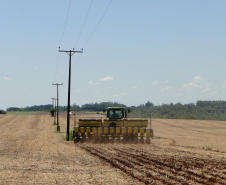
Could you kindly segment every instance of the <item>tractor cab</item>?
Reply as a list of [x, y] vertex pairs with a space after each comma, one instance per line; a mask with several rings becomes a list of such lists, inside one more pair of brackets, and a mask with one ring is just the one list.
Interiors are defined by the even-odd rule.
[[103, 112], [107, 112], [107, 119], [113, 120], [116, 119], [126, 119], [127, 117], [127, 113], [131, 111], [130, 110], [123, 107], [109, 107], [105, 109], [104, 108]]

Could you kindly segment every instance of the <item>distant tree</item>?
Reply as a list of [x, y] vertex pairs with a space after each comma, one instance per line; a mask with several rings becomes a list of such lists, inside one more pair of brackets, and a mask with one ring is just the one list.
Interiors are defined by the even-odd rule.
[[146, 104], [145, 102], [145, 107], [153, 107], [155, 105], [151, 102], [149, 100]]
[[27, 106], [24, 108], [13, 107], [7, 108], [7, 111], [49, 111], [52, 107], [52, 105], [50, 104], [46, 104], [48, 105], [39, 105], [29, 106], [31, 107]]
[[6, 111], [2, 110], [0, 110], [0, 114], [7, 114]]
[[15, 107], [11, 107], [6, 109], [8, 110], [6, 111], [21, 111], [21, 108]]
[[101, 111], [105, 108], [110, 107], [127, 107], [123, 104], [122, 104], [115, 102], [103, 102], [101, 103], [96, 103], [86, 104], [81, 106], [81, 110], [96, 111]]
[[196, 102], [196, 106], [199, 107], [210, 107], [218, 109], [226, 109], [226, 101], [200, 101], [200, 100]]
[[51, 116], [53, 117], [55, 112], [55, 109], [53, 108], [51, 108], [50, 111]]
[[137, 107], [140, 108], [142, 108], [146, 105], [142, 104], [141, 104]]
[[80, 111], [80, 106], [75, 104], [76, 103], [74, 103], [71, 108], [72, 111], [76, 112]]
[[[132, 112], [127, 116], [131, 117], [144, 118], [161, 118], [184, 119], [190, 119], [215, 120], [219, 120], [226, 121], [226, 101], [202, 101], [198, 100], [195, 104], [191, 103], [187, 104], [176, 103], [176, 104], [170, 103], [172, 104], [163, 104], [158, 106], [154, 106], [152, 102], [148, 101], [147, 103], [137, 106], [133, 106], [129, 107]], [[71, 110], [76, 111], [80, 110], [85, 111], [102, 112], [103, 109], [107, 107], [127, 107], [126, 105], [115, 102], [103, 102], [99, 103], [91, 103], [83, 105], [80, 107], [74, 103], [71, 107]], [[7, 108], [7, 111], [49, 111], [52, 107], [51, 103], [47, 105], [36, 105], [29, 107], [22, 108], [14, 107]], [[59, 106], [59, 111], [67, 111], [67, 106]]]

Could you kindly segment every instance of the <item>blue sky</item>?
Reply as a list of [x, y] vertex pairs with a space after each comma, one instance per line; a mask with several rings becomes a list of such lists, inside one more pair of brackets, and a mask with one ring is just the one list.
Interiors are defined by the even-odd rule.
[[90, 103], [109, 101], [122, 103], [128, 106], [137, 106], [151, 100], [156, 106], [165, 103], [194, 103], [198, 100], [226, 100], [226, 61], [226, 10], [226, 1], [222, 0], [189, 0], [185, 1], [175, 0], [166, 1], [134, 0], [107, 0], [103, 1], [91, 0], [80, 1], [76, 0], [41, 0], [37, 1], [19, 0], [0, 0], [0, 21], [1, 25], [0, 34], [0, 109], [5, 109], [9, 107], [21, 107], [46, 104], [52, 104], [51, 98], [56, 96], [56, 87], [51, 83], [63, 83], [63, 87], [59, 85], [60, 105], [67, 105], [68, 75], [68, 66], [69, 58], [67, 54], [58, 52], [59, 45], [63, 51], [73, 49], [77, 50], [84, 49], [82, 54], [74, 54], [72, 58], [71, 104], [75, 103], [79, 105]]

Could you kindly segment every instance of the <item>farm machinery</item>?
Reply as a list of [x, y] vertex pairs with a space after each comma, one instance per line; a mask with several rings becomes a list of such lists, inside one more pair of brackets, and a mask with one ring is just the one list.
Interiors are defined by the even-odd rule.
[[150, 138], [153, 138], [153, 130], [151, 127], [151, 119], [145, 119], [127, 118], [128, 113], [130, 113], [130, 110], [123, 107], [108, 107], [102, 111], [108, 115], [104, 118], [94, 119], [93, 118], [87, 119], [75, 119], [75, 125], [73, 134], [74, 142], [88, 142], [88, 141], [101, 143], [104, 142], [110, 142], [115, 143], [113, 142], [134, 143], [145, 143], [149, 144], [151, 142]]

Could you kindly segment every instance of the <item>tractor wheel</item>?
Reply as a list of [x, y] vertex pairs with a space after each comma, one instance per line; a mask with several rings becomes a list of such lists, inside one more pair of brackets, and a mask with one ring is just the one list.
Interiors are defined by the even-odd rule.
[[80, 136], [78, 135], [76, 135], [74, 139], [74, 143], [76, 143], [80, 141]]

